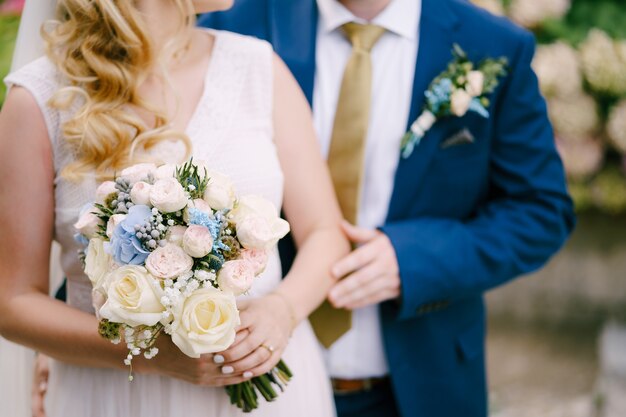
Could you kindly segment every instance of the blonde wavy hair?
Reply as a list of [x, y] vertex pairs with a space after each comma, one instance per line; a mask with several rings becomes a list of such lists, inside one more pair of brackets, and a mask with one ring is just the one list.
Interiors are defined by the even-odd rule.
[[[179, 12], [178, 36], [174, 36], [162, 50], [157, 51], [151, 41], [144, 21], [133, 0], [58, 0], [58, 20], [49, 23], [42, 29], [47, 55], [69, 81], [69, 85], [60, 89], [49, 103], [54, 108], [65, 111], [75, 105], [79, 108], [62, 126], [62, 133], [66, 143], [75, 154], [76, 160], [63, 169], [62, 176], [78, 181], [87, 172], [94, 171], [99, 179], [110, 178], [114, 172], [140, 161], [137, 150], [148, 150], [163, 140], [180, 140], [186, 145], [188, 157], [191, 152], [191, 143], [187, 136], [170, 128], [168, 115], [162, 110], [143, 100], [138, 92], [140, 86], [154, 69], [161, 69], [160, 74], [167, 81], [167, 64], [185, 49], [190, 40], [189, 29], [196, 24], [192, 0], [169, 0], [175, 3]], [[128, 111], [131, 107], [148, 112], [155, 117], [153, 126], [149, 126], [133, 111]]]

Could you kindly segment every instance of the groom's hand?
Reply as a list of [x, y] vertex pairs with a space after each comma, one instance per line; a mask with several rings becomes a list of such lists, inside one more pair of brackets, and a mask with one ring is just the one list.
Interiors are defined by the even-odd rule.
[[350, 241], [360, 246], [334, 265], [331, 272], [338, 281], [331, 290], [328, 299], [335, 308], [345, 308], [351, 310], [398, 298], [401, 293], [401, 283], [399, 273], [399, 268], [395, 251], [388, 237], [380, 231], [355, 227], [344, 221], [342, 227]]

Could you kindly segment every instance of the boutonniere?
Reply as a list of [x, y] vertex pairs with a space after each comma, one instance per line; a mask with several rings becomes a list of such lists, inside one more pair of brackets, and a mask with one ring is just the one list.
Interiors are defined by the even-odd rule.
[[438, 120], [449, 116], [462, 117], [469, 112], [474, 112], [485, 118], [489, 117], [488, 109], [490, 102], [487, 96], [494, 91], [499, 84], [499, 79], [507, 74], [508, 60], [503, 57], [496, 59], [485, 59], [477, 65], [470, 61], [466, 54], [459, 45], [455, 44], [452, 53], [454, 58], [448, 65], [445, 71], [433, 80], [425, 94], [426, 101], [422, 113], [412, 124], [409, 131], [404, 135], [401, 143], [402, 157], [407, 159], [424, 136]]

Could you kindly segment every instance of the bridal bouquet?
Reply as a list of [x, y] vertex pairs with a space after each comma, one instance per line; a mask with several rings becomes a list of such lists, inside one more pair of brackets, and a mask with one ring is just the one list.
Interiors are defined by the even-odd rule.
[[[289, 232], [289, 224], [280, 218], [272, 203], [258, 196], [236, 196], [232, 182], [226, 176], [209, 170], [205, 164], [191, 161], [179, 167], [172, 165], [139, 164], [123, 170], [115, 180], [105, 182], [97, 188], [95, 204], [86, 207], [75, 225], [86, 248], [83, 253], [85, 272], [93, 285], [93, 304], [99, 321], [99, 334], [114, 343], [125, 342], [130, 352], [124, 361], [131, 369], [129, 378], [132, 382], [132, 358], [141, 354], [150, 359], [157, 355], [156, 340], [164, 333], [171, 336], [172, 342], [186, 355], [193, 358], [226, 350], [235, 340], [235, 328], [241, 324], [235, 298], [247, 292], [256, 278], [264, 271], [270, 250]], [[258, 391], [268, 402], [278, 397], [274, 385], [281, 389], [292, 378], [289, 368], [281, 361], [272, 372], [237, 385], [226, 387], [232, 403], [247, 412], [257, 408]]]

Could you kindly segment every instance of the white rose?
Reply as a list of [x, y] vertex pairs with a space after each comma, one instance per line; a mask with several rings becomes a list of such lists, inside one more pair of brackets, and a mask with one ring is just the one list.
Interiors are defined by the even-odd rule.
[[110, 240], [112, 236], [115, 229], [127, 216], [128, 215], [122, 214], [115, 214], [109, 218], [109, 220], [107, 224], [106, 234]]
[[176, 165], [172, 164], [166, 164], [158, 167], [154, 175], [157, 180], [160, 179], [174, 178], [176, 171]]
[[471, 71], [467, 76], [467, 83], [466, 90], [469, 95], [473, 97], [477, 97], [481, 95], [483, 91], [484, 85], [484, 74], [480, 71]]
[[217, 281], [219, 288], [223, 291], [229, 292], [236, 296], [242, 295], [250, 289], [253, 283], [255, 276], [255, 266], [250, 262], [243, 260], [234, 260], [225, 262], [219, 271], [217, 277]]
[[174, 244], [168, 243], [164, 247], [160, 247], [151, 253], [146, 260], [145, 265], [148, 271], [154, 276], [161, 279], [173, 279], [178, 277], [191, 270], [193, 266], [193, 259], [188, 255], [184, 251], [181, 247]]
[[255, 249], [245, 249], [241, 251], [241, 259], [246, 261], [250, 263], [254, 267], [255, 275], [259, 275], [264, 272], [268, 262], [269, 257], [267, 250]]
[[96, 191], [96, 203], [104, 204], [107, 198], [112, 194], [117, 194], [118, 192], [114, 181], [106, 181], [99, 185]]
[[185, 233], [187, 229], [187, 227], [179, 225], [169, 227], [168, 231], [166, 235], [166, 240], [170, 243], [180, 246], [182, 246], [182, 240]]
[[456, 116], [461, 117], [465, 115], [469, 109], [472, 98], [465, 90], [461, 89], [457, 89], [452, 93], [451, 98], [451, 112]]
[[104, 240], [99, 238], [94, 238], [89, 241], [86, 253], [85, 262], [85, 272], [94, 287], [100, 286], [102, 280], [111, 270], [113, 261], [111, 255], [107, 253], [104, 247]]
[[74, 225], [74, 226], [79, 232], [81, 234], [88, 238], [88, 239], [95, 238], [98, 234], [100, 227], [103, 223], [101, 219], [97, 215], [92, 212], [96, 211], [96, 207], [89, 207], [81, 214], [78, 220]]
[[121, 171], [120, 176], [129, 181], [133, 183], [147, 179], [150, 175], [154, 176], [157, 169], [156, 165], [152, 163], [140, 163], [127, 168]]
[[236, 225], [237, 237], [244, 248], [249, 249], [269, 249], [273, 246], [290, 231], [289, 224], [278, 216], [278, 212], [274, 205], [269, 201], [259, 196], [245, 196], [239, 200], [235, 209], [231, 211], [232, 218]]
[[141, 181], [134, 184], [131, 190], [130, 195], [131, 201], [136, 205], [150, 205], [150, 197], [152, 186], [148, 183]]
[[232, 294], [223, 292], [212, 287], [197, 290], [183, 302], [174, 309], [174, 330], [171, 335], [173, 343], [186, 355], [193, 358], [197, 358], [204, 354], [224, 351], [231, 346], [235, 339], [235, 328], [241, 324], [235, 298]]
[[196, 199], [194, 200], [190, 200], [187, 205], [183, 213], [183, 220], [187, 223], [191, 222], [190, 221], [189, 209], [193, 208], [210, 215], [214, 214], [211, 208], [207, 202], [201, 199]]
[[187, 229], [182, 240], [182, 247], [187, 254], [195, 258], [202, 258], [209, 254], [212, 250], [214, 241], [210, 231], [205, 226], [197, 225], [190, 225]]
[[220, 173], [213, 171], [208, 172], [209, 181], [203, 197], [209, 206], [215, 210], [231, 209], [236, 199], [234, 186], [230, 178]]
[[183, 188], [175, 178], [157, 180], [151, 189], [150, 198], [151, 204], [163, 213], [172, 213], [183, 209], [187, 204], [188, 199]]
[[164, 293], [157, 279], [151, 276], [144, 267], [128, 265], [119, 268], [110, 273], [106, 279], [108, 281], [107, 300], [100, 310], [100, 316], [113, 322], [126, 324], [130, 326], [153, 326], [159, 322], [165, 309], [160, 301]]

